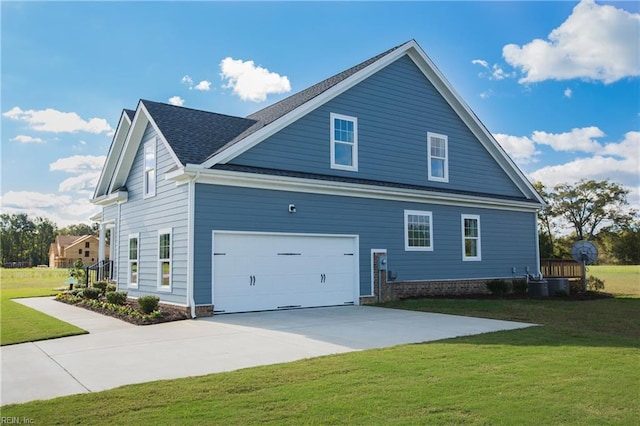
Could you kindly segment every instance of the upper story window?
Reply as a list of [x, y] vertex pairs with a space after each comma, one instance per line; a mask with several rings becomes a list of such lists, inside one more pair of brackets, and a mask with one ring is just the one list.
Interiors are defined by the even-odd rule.
[[144, 157], [143, 196], [146, 197], [154, 196], [156, 192], [156, 140], [154, 138], [144, 144]]
[[461, 215], [463, 255], [463, 261], [481, 261], [481, 245], [480, 222], [480, 216], [476, 215], [465, 215]]
[[423, 211], [405, 210], [405, 250], [410, 251], [433, 251], [433, 240], [432, 213], [428, 211]]
[[158, 288], [162, 290], [171, 290], [172, 274], [171, 260], [172, 254], [171, 245], [172, 233], [172, 229], [166, 229], [164, 230], [160, 230], [158, 234]]
[[85, 242], [85, 248], [90, 248], [90, 242]]
[[429, 132], [427, 136], [428, 168], [428, 179], [432, 181], [448, 182], [449, 178], [448, 169], [448, 136]]
[[358, 141], [357, 118], [338, 114], [330, 113], [331, 126], [331, 168], [343, 170], [358, 171]]

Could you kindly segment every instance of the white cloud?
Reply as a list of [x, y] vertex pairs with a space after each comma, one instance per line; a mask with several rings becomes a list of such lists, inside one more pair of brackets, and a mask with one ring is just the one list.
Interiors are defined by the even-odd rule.
[[17, 136], [9, 140], [14, 141], [21, 143], [42, 143], [46, 142], [43, 139], [30, 136], [26, 135], [17, 135]]
[[548, 40], [536, 39], [521, 47], [515, 44], [510, 44], [503, 47], [503, 57], [512, 66], [521, 69], [525, 76], [518, 81], [522, 83], [533, 83], [550, 79], [557, 80], [564, 80], [576, 78], [601, 81], [607, 84], [627, 77], [640, 75], [640, 59], [639, 36], [640, 14], [635, 14], [607, 5], [598, 5], [592, 0], [583, 0], [573, 10], [572, 14], [557, 28], [548, 35]]
[[542, 131], [534, 131], [531, 138], [536, 143], [550, 146], [556, 151], [564, 151], [573, 152], [578, 151], [595, 153], [601, 150], [602, 146], [593, 139], [606, 136], [598, 127], [592, 126], [583, 128], [575, 128], [568, 132], [555, 134]]
[[530, 173], [530, 178], [534, 181], [540, 181], [550, 188], [561, 183], [575, 183], [582, 179], [605, 180], [609, 179], [623, 186], [630, 191], [628, 198], [629, 203], [636, 208], [640, 208], [640, 131], [631, 131], [626, 133], [624, 139], [617, 143], [608, 143], [603, 147], [592, 157], [580, 158], [564, 164], [546, 166]]
[[480, 65], [485, 68], [488, 68], [488, 62], [484, 60], [480, 59], [474, 59], [473, 61], [472, 59], [472, 64]]
[[202, 91], [209, 91], [211, 87], [211, 82], [204, 80], [200, 82], [195, 86], [194, 85], [194, 89]]
[[190, 86], [193, 84], [193, 79], [188, 75], [186, 75], [182, 77], [181, 82], [182, 84], [186, 84]]
[[87, 196], [90, 196], [93, 192], [103, 166], [106, 160], [105, 156], [78, 155], [59, 159], [49, 165], [49, 171], [60, 171], [76, 175], [66, 179], [60, 183], [58, 188], [60, 192], [73, 192]]
[[62, 112], [50, 108], [43, 110], [23, 110], [17, 106], [2, 114], [3, 116], [14, 120], [28, 123], [29, 127], [34, 130], [46, 132], [60, 133], [69, 132], [67, 133], [84, 132], [96, 134], [105, 133], [109, 134], [114, 131], [105, 119], [97, 118], [92, 118], [87, 121], [83, 119], [75, 112]]
[[493, 96], [494, 93], [493, 90], [490, 89], [484, 92], [480, 93], [480, 95], [479, 95], [481, 99], [487, 99]]
[[[625, 137], [621, 143], [609, 143], [605, 145], [602, 151], [602, 154], [615, 156], [630, 159], [636, 159], [637, 162], [640, 163], [640, 135], [640, 131], [630, 131], [625, 134]], [[637, 170], [640, 175], [640, 164], [639, 163]]]
[[511, 157], [515, 161], [521, 164], [525, 164], [536, 161], [535, 158], [540, 152], [536, 150], [535, 142], [528, 137], [521, 137], [503, 134], [494, 134], [493, 135], [499, 143]]
[[221, 71], [221, 77], [228, 81], [222, 88], [231, 88], [235, 94], [245, 101], [261, 102], [266, 100], [267, 95], [272, 94], [286, 93], [291, 90], [290, 82], [286, 76], [282, 76], [259, 66], [255, 66], [253, 61], [234, 60], [230, 56], [221, 61], [220, 65]]
[[76, 155], [71, 157], [61, 158], [50, 164], [49, 169], [51, 171], [61, 171], [69, 173], [83, 173], [89, 171], [100, 171], [102, 168], [106, 160], [106, 156]]
[[4, 213], [10, 214], [25, 213], [32, 217], [44, 217], [49, 219], [61, 227], [79, 223], [88, 223], [88, 218], [100, 210], [90, 203], [88, 197], [84, 197], [75, 198], [70, 195], [47, 194], [43, 193], [24, 191], [10, 191], [0, 197], [0, 201]]
[[172, 105], [179, 106], [183, 106], [185, 101], [181, 97], [177, 96], [174, 96], [170, 98], [169, 97], [168, 102]]
[[89, 197], [93, 194], [96, 185], [100, 175], [100, 172], [87, 172], [63, 180], [59, 185], [58, 190], [61, 192], [74, 192], [79, 194], [83, 194]]
[[484, 78], [488, 78], [491, 80], [503, 80], [503, 79], [515, 77], [515, 72], [506, 72], [499, 64], [495, 64], [490, 67], [487, 61], [480, 59], [471, 60], [472, 64], [479, 65], [486, 69], [488, 72], [482, 72], [478, 74], [479, 77]]
[[569, 98], [573, 97], [572, 96], [572, 90], [570, 88], [566, 88], [563, 93], [564, 97]]

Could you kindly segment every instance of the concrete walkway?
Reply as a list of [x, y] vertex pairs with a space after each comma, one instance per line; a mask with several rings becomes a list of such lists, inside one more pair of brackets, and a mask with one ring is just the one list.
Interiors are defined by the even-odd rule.
[[0, 405], [110, 389], [128, 384], [208, 374], [326, 355], [469, 335], [528, 327], [532, 324], [362, 306], [350, 306], [222, 315], [204, 319], [188, 320], [148, 326], [137, 326], [47, 298], [16, 299], [16, 301], [87, 330], [89, 334], [1, 347], [1, 384]]

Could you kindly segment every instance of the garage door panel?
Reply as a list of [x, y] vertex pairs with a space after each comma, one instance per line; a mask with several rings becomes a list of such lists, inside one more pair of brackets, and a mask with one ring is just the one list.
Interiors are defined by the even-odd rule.
[[214, 271], [213, 275], [214, 289], [214, 307], [215, 311], [234, 312], [275, 309], [285, 306], [298, 306], [302, 307], [323, 306], [357, 302], [357, 265], [355, 261], [356, 237], [317, 236], [281, 234], [256, 234], [214, 233]]

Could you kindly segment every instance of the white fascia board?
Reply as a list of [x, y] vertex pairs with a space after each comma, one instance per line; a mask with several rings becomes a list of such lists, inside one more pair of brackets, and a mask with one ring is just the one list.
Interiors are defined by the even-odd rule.
[[128, 132], [131, 126], [131, 121], [125, 111], [123, 110], [111, 144], [107, 156], [106, 160], [95, 189], [93, 198], [95, 198], [105, 194], [108, 190], [108, 186], [114, 171]]
[[179, 171], [172, 172], [170, 179], [178, 182], [182, 180], [195, 178], [196, 183], [252, 188], [269, 190], [297, 192], [328, 195], [363, 198], [425, 203], [471, 207], [534, 212], [540, 209], [542, 205], [535, 203], [485, 197], [392, 187], [385, 187], [344, 182], [338, 182], [310, 179], [221, 170], [199, 169], [183, 169]]
[[105, 207], [106, 206], [118, 203], [125, 203], [128, 199], [128, 192], [120, 190], [120, 191], [89, 200], [92, 204]]
[[255, 146], [261, 142], [312, 111], [356, 85], [404, 55], [411, 48], [417, 44], [413, 41], [407, 43], [403, 46], [393, 51], [359, 71], [317, 96], [242, 140], [210, 158], [201, 165], [205, 168], [209, 168], [216, 164], [224, 164]]

